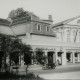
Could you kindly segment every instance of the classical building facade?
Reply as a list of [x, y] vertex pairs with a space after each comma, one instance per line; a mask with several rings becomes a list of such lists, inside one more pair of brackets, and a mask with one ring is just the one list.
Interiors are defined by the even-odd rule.
[[[50, 14], [48, 20], [43, 20], [38, 17], [35, 15], [31, 13], [30, 16], [31, 16], [30, 21], [27, 21], [27, 18], [25, 17], [19, 19], [15, 19], [15, 20], [10, 22], [10, 21], [2, 19], [0, 19], [0, 33], [4, 34], [13, 35], [11, 36], [15, 35], [20, 39], [21, 39], [23, 43], [31, 45], [34, 52], [33, 55], [36, 55], [35, 50], [36, 52], [36, 48], [40, 48], [43, 49], [44, 53], [47, 57], [51, 57], [52, 58], [52, 62], [56, 63], [56, 65], [66, 65], [67, 63], [71, 63], [80, 62], [80, 27], [79, 29], [80, 24], [80, 20], [79, 16], [77, 17], [72, 18], [68, 20], [63, 21], [59, 23], [53, 24], [52, 17]], [[23, 62], [22, 63], [23, 65]]]
[[76, 17], [63, 21], [53, 25], [53, 30], [56, 34], [58, 39], [58, 45], [62, 47], [62, 49], [65, 49], [65, 53], [64, 50], [62, 56], [64, 53], [64, 59], [65, 57], [64, 61], [64, 65], [65, 64], [69, 63], [67, 62], [71, 63], [80, 62], [80, 16]]

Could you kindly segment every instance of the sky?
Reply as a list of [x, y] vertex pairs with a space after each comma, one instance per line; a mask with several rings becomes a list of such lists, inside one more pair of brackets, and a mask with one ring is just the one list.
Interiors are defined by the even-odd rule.
[[54, 23], [56, 23], [70, 18], [75, 17], [80, 15], [80, 0], [0, 0], [0, 18], [4, 18], [4, 19], [8, 17], [9, 12], [14, 9], [14, 10], [18, 8], [22, 8], [27, 11], [32, 12], [36, 15], [40, 17], [42, 19], [48, 19], [48, 15], [52, 15], [52, 16]]

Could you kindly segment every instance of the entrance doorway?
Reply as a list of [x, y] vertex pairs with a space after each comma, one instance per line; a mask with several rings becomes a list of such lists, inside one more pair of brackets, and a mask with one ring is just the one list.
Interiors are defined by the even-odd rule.
[[72, 51], [71, 53], [70, 51], [66, 53], [66, 59], [67, 63], [71, 63], [73, 61], [72, 54], [73, 56]]
[[55, 52], [51, 51], [47, 53], [48, 57], [48, 63], [55, 63]]
[[77, 51], [74, 55], [75, 59], [75, 62], [78, 62], [78, 55]]
[[67, 62], [72, 62], [72, 52], [67, 52], [66, 55]]

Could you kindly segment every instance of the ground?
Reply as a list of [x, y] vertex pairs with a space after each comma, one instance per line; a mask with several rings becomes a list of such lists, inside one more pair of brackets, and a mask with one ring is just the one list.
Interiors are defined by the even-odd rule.
[[[36, 75], [40, 76], [41, 78], [48, 79], [80, 79], [80, 63], [73, 63], [75, 64], [70, 64], [62, 66], [63, 65], [59, 66], [58, 66], [54, 69], [42, 70], [42, 67], [39, 65], [33, 65], [28, 68], [28, 72], [34, 73]], [[25, 70], [23, 70], [23, 68], [19, 70], [19, 74], [25, 74]]]
[[40, 74], [39, 76], [45, 79], [80, 79], [80, 71], [76, 71], [78, 72], [70, 72], [62, 73], [58, 73], [52, 74], [54, 73], [46, 74]]
[[39, 70], [39, 69], [31, 71], [34, 73], [37, 75], [38, 75], [42, 78], [47, 79], [80, 79], [80, 63], [75, 63], [73, 64], [69, 64], [62, 66], [58, 66], [54, 69], [46, 70]]

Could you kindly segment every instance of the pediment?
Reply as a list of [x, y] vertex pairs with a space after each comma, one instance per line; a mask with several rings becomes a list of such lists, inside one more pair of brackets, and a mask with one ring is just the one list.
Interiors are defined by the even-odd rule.
[[75, 25], [80, 25], [80, 16], [78, 17], [76, 17], [66, 22], [64, 22], [64, 24]]

